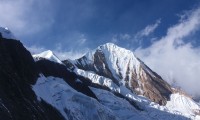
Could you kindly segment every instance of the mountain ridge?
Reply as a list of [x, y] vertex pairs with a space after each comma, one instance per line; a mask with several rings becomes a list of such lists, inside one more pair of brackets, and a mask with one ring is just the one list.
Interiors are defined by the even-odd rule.
[[[31, 56], [30, 52], [25, 48], [21, 42], [13, 39], [4, 38], [4, 36], [0, 36], [0, 86], [0, 118], [7, 120], [19, 120], [23, 119], [38, 120], [82, 120], [84, 119], [91, 120], [95, 119], [100, 120], [131, 120], [135, 119], [146, 120], [152, 120], [156, 119], [161, 120], [177, 120], [200, 119], [199, 113], [200, 109], [199, 105], [190, 98], [182, 94], [172, 92], [171, 94], [167, 93], [168, 99], [165, 95], [165, 89], [160, 89], [164, 83], [164, 87], [171, 92], [171, 86], [165, 83], [158, 74], [155, 73], [136, 57], [132, 55], [128, 55], [123, 53], [131, 53], [126, 51], [114, 50], [118, 47], [112, 44], [107, 44], [107, 48], [101, 50], [102, 46], [96, 51], [92, 52], [82, 60], [80, 57], [80, 65], [82, 69], [76, 65], [76, 61], [70, 61], [68, 60], [62, 61], [51, 51], [47, 51], [46, 53], [34, 55]], [[137, 92], [137, 88], [142, 90], [145, 93], [147, 93], [145, 87], [146, 83], [149, 83], [149, 94], [141, 94]], [[152, 92], [159, 92], [155, 96], [155, 102], [150, 96]], [[102, 54], [107, 50], [111, 52], [111, 54]], [[160, 99], [164, 101], [159, 104]], [[91, 61], [86, 61], [88, 57]], [[137, 83], [141, 79], [141, 84]], [[132, 60], [135, 62], [126, 62]], [[136, 84], [128, 84], [134, 82]], [[127, 76], [127, 71], [130, 73]], [[159, 80], [152, 80], [156, 78]], [[113, 46], [110, 49], [109, 46]], [[136, 66], [135, 63], [139, 63]]]
[[[137, 102], [142, 100], [145, 104], [149, 104], [150, 101], [153, 101], [161, 105], [163, 105], [167, 108], [175, 110], [173, 104], [179, 104], [175, 102], [173, 102], [169, 101], [174, 99], [170, 97], [172, 96], [177, 97], [177, 99], [184, 99], [185, 101], [192, 100], [191, 98], [187, 99], [183, 98], [181, 92], [173, 88], [166, 82], [162, 79], [163, 78], [153, 71], [147, 66], [141, 60], [135, 56], [133, 52], [120, 47], [112, 43], [106, 43], [106, 44], [98, 46], [97, 48], [87, 53], [82, 57], [78, 59], [74, 60], [65, 60], [61, 62], [64, 63], [68, 69], [74, 72], [78, 75], [90, 80], [94, 83], [106, 87], [114, 93], [122, 95], [123, 97], [131, 100], [136, 101], [136, 104], [141, 104]], [[122, 68], [124, 64], [119, 65], [119, 63], [125, 61], [136, 60], [132, 64], [136, 63], [135, 67], [133, 65], [135, 75], [139, 75], [138, 76], [134, 78], [141, 79], [141, 78], [146, 80], [146, 82], [151, 82], [146, 86], [152, 86], [147, 88], [146, 92], [150, 92], [150, 95], [146, 94], [142, 94], [138, 92], [141, 88], [131, 89], [130, 86], [126, 86], [129, 84], [123, 84], [126, 83], [127, 78], [123, 78], [124, 76], [127, 77], [127, 75], [119, 75], [120, 71], [119, 67], [121, 67]], [[108, 66], [107, 60], [111, 60], [109, 59], [113, 60], [113, 61], [109, 63], [115, 63], [115, 69], [111, 71], [109, 67], [113, 65]], [[137, 95], [141, 95], [146, 97], [151, 100], [144, 101], [146, 100], [141, 98], [137, 97]], [[196, 109], [194, 110], [188, 108], [189, 110], [194, 112], [198, 114], [200, 110]], [[128, 66], [130, 67], [127, 70], [125, 67], [125, 70], [124, 74], [128, 72], [126, 71], [132, 67]], [[144, 106], [139, 105], [139, 109], [143, 108]], [[195, 102], [194, 108], [198, 108]], [[124, 62], [129, 63], [124, 66], [126, 67], [131, 63], [126, 62]], [[103, 53], [106, 51], [107, 56]], [[109, 56], [109, 54], [113, 54], [114, 52], [114, 55]], [[165, 92], [165, 89], [167, 89], [168, 93]], [[151, 96], [151, 92], [156, 94], [152, 95]], [[115, 76], [111, 74], [115, 72]], [[184, 106], [182, 102], [180, 106]], [[180, 112], [184, 112], [186, 111], [182, 111], [179, 109]], [[143, 92], [145, 91], [143, 88], [142, 91]], [[116, 56], [120, 54], [120, 56]], [[114, 58], [117, 57], [118, 59]], [[129, 57], [132, 56], [132, 58]], [[140, 69], [143, 68], [143, 70]], [[180, 92], [180, 94], [176, 94], [179, 93]], [[115, 53], [118, 52], [120, 53]]]

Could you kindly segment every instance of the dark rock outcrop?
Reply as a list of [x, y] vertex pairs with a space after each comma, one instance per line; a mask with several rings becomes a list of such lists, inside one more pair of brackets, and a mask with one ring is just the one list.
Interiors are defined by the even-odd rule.
[[72, 64], [70, 60], [66, 60], [62, 61], [69, 70], [73, 71], [75, 68], [76, 67]]
[[31, 55], [23, 46], [19, 41], [8, 39], [0, 38], [0, 119], [5, 120], [58, 120], [62, 120], [64, 119], [58, 111], [43, 101], [44, 102], [39, 102], [36, 97], [34, 92], [32, 90], [31, 85], [35, 83], [37, 79], [38, 75], [39, 72]]

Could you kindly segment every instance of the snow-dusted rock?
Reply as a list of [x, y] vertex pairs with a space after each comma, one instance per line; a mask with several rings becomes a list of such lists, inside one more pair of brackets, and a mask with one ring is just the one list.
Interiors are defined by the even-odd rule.
[[16, 39], [12, 32], [7, 28], [0, 27], [0, 33], [3, 38], [10, 39]]

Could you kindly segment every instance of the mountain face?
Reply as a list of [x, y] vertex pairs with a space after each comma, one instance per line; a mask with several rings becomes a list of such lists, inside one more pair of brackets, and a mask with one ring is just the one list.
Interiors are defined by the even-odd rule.
[[130, 51], [110, 43], [100, 46], [96, 49], [87, 53], [86, 55], [76, 60], [69, 60], [62, 61], [50, 50], [32, 56], [26, 49], [20, 41], [14, 40], [13, 35], [10, 31], [6, 32], [9, 29], [1, 28], [0, 31], [0, 110], [0, 119], [5, 120], [88, 120], [156, 120], [185, 120], [192, 119], [196, 120], [200, 119], [200, 106], [189, 97], [182, 93], [182, 91], [173, 88], [147, 66]]
[[92, 71], [101, 76], [103, 76], [112, 80], [115, 84], [119, 86], [123, 85], [130, 89], [132, 91], [140, 95], [142, 95], [161, 105], [165, 105], [170, 96], [172, 92], [172, 90], [169, 84], [162, 79], [159, 75], [154, 72], [149, 68], [130, 51], [123, 48], [121, 48], [111, 43], [107, 43], [107, 44], [100, 46], [95, 50], [88, 53], [84, 56], [82, 58], [78, 59], [74, 62], [76, 66], [80, 69], [88, 71]]

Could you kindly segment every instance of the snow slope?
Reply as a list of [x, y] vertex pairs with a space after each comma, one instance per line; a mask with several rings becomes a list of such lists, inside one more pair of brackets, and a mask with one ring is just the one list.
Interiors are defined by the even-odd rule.
[[119, 91], [118, 88], [118, 86], [114, 83], [113, 82], [111, 79], [101, 76], [98, 75], [93, 72], [89, 71], [85, 71], [81, 69], [76, 68], [75, 70], [74, 68], [74, 72], [77, 74], [90, 79], [92, 82], [93, 83], [99, 84], [100, 85], [105, 86], [109, 88], [111, 88], [109, 89], [116, 92]]
[[123, 98], [117, 97], [112, 93], [108, 91], [95, 88], [91, 87], [90, 87], [91, 89], [96, 95], [102, 104], [112, 110], [116, 116], [122, 120], [148, 120], [150, 119], [149, 116], [146, 115], [146, 116], [142, 114], [142, 112], [138, 110], [134, 107], [127, 101], [124, 99]]
[[114, 120], [118, 120], [117, 119], [112, 111], [105, 107], [96, 100], [92, 98], [82, 94], [83, 93], [78, 92], [69, 86], [63, 79], [52, 77], [47, 77], [47, 78], [41, 75], [38, 79], [35, 85], [31, 86], [38, 97], [38, 101], [39, 100], [43, 99], [44, 100], [60, 111], [60, 113], [68, 120]]
[[[150, 103], [152, 104], [150, 105], [155, 107], [146, 106], [146, 107], [143, 112], [136, 109], [136, 108], [132, 106], [129, 102], [122, 98], [118, 97], [112, 93], [108, 91], [91, 87], [91, 89], [95, 94], [99, 100], [100, 101], [98, 101], [79, 92], [78, 92], [69, 86], [63, 79], [59, 78], [51, 77], [47, 77], [47, 78], [42, 75], [41, 74], [35, 85], [32, 86], [32, 88], [36, 94], [38, 98], [39, 102], [41, 99], [45, 101], [60, 111], [61, 114], [68, 120], [123, 120], [156, 120], [185, 120], [190, 119], [179, 115], [174, 113], [172, 115], [168, 109], [169, 108], [167, 108], [163, 106], [159, 106], [158, 104]], [[198, 117], [192, 116], [188, 116], [192, 119], [196, 119]]]
[[[134, 93], [129, 89], [124, 86], [119, 86], [115, 84], [112, 80], [103, 76], [100, 76], [92, 72], [88, 71], [85, 71], [77, 68], [73, 70], [75, 71], [73, 72], [77, 73], [77, 74], [90, 79], [93, 83], [108, 87], [112, 92], [115, 92], [120, 94], [126, 97], [132, 99], [137, 101], [135, 102], [142, 102], [142, 104], [143, 104], [146, 105], [144, 104], [149, 104], [150, 102], [149, 100], [143, 97], [139, 96]], [[141, 105], [141, 106], [142, 107], [143, 105]]]
[[98, 89], [91, 87], [92, 91], [95, 93], [97, 97], [103, 105], [107, 107], [113, 111], [117, 117], [118, 117], [122, 120], [190, 120], [188, 119], [196, 120], [194, 119], [198, 120], [197, 117], [189, 116], [191, 117], [183, 117], [183, 116], [169, 111], [167, 107], [161, 106], [157, 105], [159, 104], [151, 103], [151, 106], [146, 106], [145, 110], [141, 111], [137, 110], [128, 102], [125, 99], [117, 97], [112, 93], [108, 91], [104, 90]]
[[50, 50], [46, 50], [48, 51], [45, 51], [39, 54], [32, 55], [35, 61], [37, 61], [41, 59], [42, 58], [55, 62], [61, 64], [63, 64], [61, 60]]
[[195, 113], [198, 113], [199, 115], [200, 111], [200, 107], [195, 101], [188, 97], [186, 97], [186, 96], [179, 93], [175, 93], [170, 96], [170, 101], [167, 102], [166, 107], [171, 111], [176, 111], [173, 113], [183, 115], [191, 118], [192, 119], [200, 120], [199, 118], [200, 116], [196, 116]]
[[16, 39], [12, 32], [7, 28], [0, 27], [0, 32], [3, 38], [10, 39]]
[[[195, 114], [196, 111], [200, 111], [200, 106], [194, 101], [190, 98], [186, 96], [176, 93], [177, 94], [172, 94], [169, 101], [168, 100], [166, 106], [160, 106], [159, 104], [152, 102], [148, 99], [142, 96], [139, 96], [131, 92], [130, 90], [123, 86], [118, 86], [114, 83], [108, 78], [101, 76], [98, 75], [92, 72], [88, 71], [81, 70], [76, 68], [75, 70], [77, 74], [78, 74], [90, 79], [92, 82], [100, 85], [105, 86], [109, 88], [114, 92], [120, 93], [122, 95], [135, 101], [140, 107], [146, 111], [146, 113], [144, 112], [145, 115], [152, 119], [167, 120], [169, 119], [174, 120], [185, 120], [189, 119], [196, 120], [200, 120], [199, 118], [200, 116], [196, 115]], [[104, 101], [107, 106], [108, 100], [110, 100], [112, 98], [113, 94], [107, 91], [99, 89], [93, 88], [92, 89], [93, 91], [101, 101], [102, 98], [103, 103]], [[124, 113], [122, 111], [121, 115], [119, 112], [118, 114], [123, 116]], [[128, 118], [129, 114], [127, 112], [127, 120]], [[185, 116], [186, 117], [181, 117], [181, 116]], [[114, 99], [118, 99], [120, 98], [116, 98]], [[119, 99], [118, 103], [120, 101]], [[124, 105], [123, 109], [125, 107]], [[112, 104], [111, 107], [113, 106]]]

